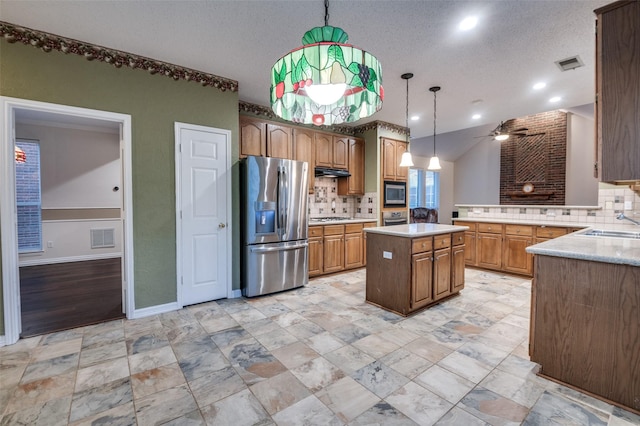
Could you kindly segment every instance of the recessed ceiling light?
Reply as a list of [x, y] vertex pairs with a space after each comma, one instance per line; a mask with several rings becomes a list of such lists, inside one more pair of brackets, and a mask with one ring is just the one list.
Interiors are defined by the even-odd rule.
[[413, 121], [415, 121], [419, 120], [420, 117], [418, 115], [414, 115], [409, 118]]
[[558, 96], [557, 96], [550, 98], [549, 101], [550, 102], [554, 103], [559, 102], [562, 98]]
[[474, 114], [473, 116], [472, 114], [472, 119], [476, 120], [481, 118], [482, 117], [481, 114]]
[[459, 29], [463, 31], [467, 31], [473, 29], [477, 24], [478, 20], [477, 18], [472, 16], [473, 17], [468, 17], [462, 20], [459, 25]]
[[535, 84], [534, 83], [533, 88], [535, 90], [540, 90], [547, 86], [545, 82], [539, 82]]

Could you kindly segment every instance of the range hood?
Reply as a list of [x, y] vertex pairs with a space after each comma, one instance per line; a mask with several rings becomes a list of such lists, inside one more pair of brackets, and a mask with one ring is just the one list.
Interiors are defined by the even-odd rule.
[[315, 167], [315, 177], [347, 177], [351, 176], [348, 170], [340, 169], [336, 169], [321, 167]]

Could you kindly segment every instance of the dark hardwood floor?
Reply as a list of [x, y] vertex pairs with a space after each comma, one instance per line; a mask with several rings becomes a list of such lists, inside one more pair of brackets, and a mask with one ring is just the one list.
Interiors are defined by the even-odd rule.
[[27, 337], [126, 317], [122, 312], [122, 291], [121, 258], [20, 267], [20, 281], [22, 330], [21, 337]]

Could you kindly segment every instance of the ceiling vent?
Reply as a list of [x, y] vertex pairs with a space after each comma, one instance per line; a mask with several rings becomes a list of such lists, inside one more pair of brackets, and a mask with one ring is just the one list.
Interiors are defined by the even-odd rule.
[[575, 57], [571, 57], [561, 60], [555, 62], [555, 63], [561, 70], [562, 71], [566, 71], [574, 69], [580, 67], [584, 66], [584, 64], [580, 58], [578, 57], [580, 56], [573, 56]]

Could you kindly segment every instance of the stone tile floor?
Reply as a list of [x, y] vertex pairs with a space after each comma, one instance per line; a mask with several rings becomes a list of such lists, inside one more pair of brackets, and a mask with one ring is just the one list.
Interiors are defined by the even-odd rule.
[[304, 288], [259, 298], [222, 300], [142, 319], [117, 321], [26, 339], [0, 349], [0, 425], [155, 425], [432, 425], [640, 425], [640, 417], [534, 375], [537, 367], [527, 359], [530, 280], [467, 268], [466, 287], [460, 295], [406, 319], [364, 303], [364, 269], [313, 280]]

